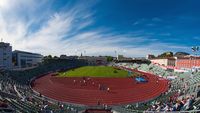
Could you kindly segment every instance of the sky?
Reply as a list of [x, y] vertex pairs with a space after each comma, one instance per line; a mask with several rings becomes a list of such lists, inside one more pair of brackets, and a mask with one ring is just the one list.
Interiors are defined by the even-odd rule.
[[116, 54], [122, 54], [129, 57], [143, 57], [149, 54], [153, 54], [158, 55], [165, 51], [180, 52], [178, 51], [192, 53], [191, 47], [200, 45], [200, 0], [0, 0], [0, 37], [3, 41], [11, 44], [14, 50], [20, 50], [43, 54], [44, 55], [56, 55], [58, 56], [62, 54], [71, 55], [92, 55], [96, 56], [101, 55], [110, 55], [115, 56]]

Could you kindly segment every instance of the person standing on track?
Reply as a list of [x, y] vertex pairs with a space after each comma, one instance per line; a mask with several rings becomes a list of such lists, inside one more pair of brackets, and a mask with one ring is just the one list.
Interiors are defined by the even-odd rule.
[[110, 88], [108, 86], [107, 91], [110, 92]]
[[76, 83], [76, 80], [73, 80], [75, 86]]

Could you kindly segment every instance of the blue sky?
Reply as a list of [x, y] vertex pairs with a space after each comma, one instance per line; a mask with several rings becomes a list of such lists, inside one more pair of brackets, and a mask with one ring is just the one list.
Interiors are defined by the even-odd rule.
[[134, 57], [144, 56], [147, 54], [159, 54], [165, 51], [174, 51], [172, 52], [182, 51], [191, 53], [191, 47], [200, 45], [200, 6], [199, 8], [200, 1], [196, 0], [119, 0], [67, 0], [8, 0], [0, 0], [0, 37], [6, 42], [11, 43], [14, 49], [36, 52], [46, 55], [50, 54], [55, 55], [65, 54], [70, 55], [79, 55], [82, 53], [86, 55], [115, 55], [115, 50], [119, 54]]

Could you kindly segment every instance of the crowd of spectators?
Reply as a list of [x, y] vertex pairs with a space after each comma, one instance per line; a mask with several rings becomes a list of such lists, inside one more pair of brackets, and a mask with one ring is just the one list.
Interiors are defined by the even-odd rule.
[[[168, 79], [170, 82], [169, 91], [161, 95], [157, 98], [147, 102], [138, 104], [134, 104], [126, 105], [124, 108], [128, 110], [145, 110], [149, 112], [174, 111], [182, 111], [199, 110], [200, 104], [200, 98], [199, 100], [200, 92], [200, 83], [199, 85], [200, 79], [200, 72], [196, 71], [197, 72], [191, 72], [191, 71], [183, 73], [171, 71], [172, 70], [166, 70], [156, 65], [152, 64], [144, 64], [120, 63], [115, 65], [120, 66], [121, 66], [147, 72], [152, 73], [158, 76]], [[169, 75], [172, 78], [174, 79], [169, 79]], [[140, 106], [144, 106], [142, 107], [140, 109]]]
[[86, 65], [86, 62], [79, 60], [62, 60], [56, 59], [58, 60], [51, 60], [42, 64], [36, 68], [28, 70], [22, 71], [9, 71], [1, 70], [0, 73], [0, 99], [3, 101], [0, 101], [0, 111], [7, 112], [28, 113], [64, 113], [68, 112], [73, 113], [77, 113], [80, 109], [84, 109], [82, 107], [69, 104], [64, 104], [53, 101], [35, 93], [32, 90], [29, 86], [30, 81], [33, 77], [37, 77], [50, 71], [59, 71], [81, 66]]
[[167, 101], [163, 102], [156, 101], [155, 103], [151, 103], [153, 104], [146, 110], [149, 111], [154, 111], [158, 112], [165, 111], [169, 112], [174, 111], [187, 111], [192, 110], [197, 108], [194, 106], [193, 105], [194, 101], [195, 103], [195, 99], [194, 95], [190, 95], [192, 96], [189, 96], [186, 98], [183, 97], [182, 99], [173, 98], [169, 98]]

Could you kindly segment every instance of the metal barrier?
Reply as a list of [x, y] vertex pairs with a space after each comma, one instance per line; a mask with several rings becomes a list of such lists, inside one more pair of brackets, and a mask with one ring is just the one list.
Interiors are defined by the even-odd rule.
[[142, 113], [200, 113], [200, 110], [193, 110], [189, 111], [174, 111], [170, 112], [164, 111], [159, 112], [153, 111], [145, 111]]

